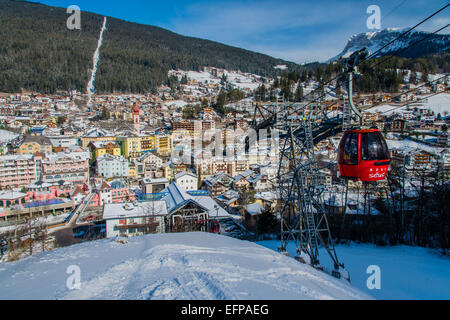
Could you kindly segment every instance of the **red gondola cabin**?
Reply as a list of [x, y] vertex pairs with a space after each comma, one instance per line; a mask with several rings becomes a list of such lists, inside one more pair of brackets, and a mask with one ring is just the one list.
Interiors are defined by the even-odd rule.
[[208, 232], [213, 233], [220, 233], [220, 224], [218, 220], [214, 220], [210, 221], [210, 231]]
[[388, 148], [385, 140], [378, 129], [360, 129], [356, 130], [349, 130], [345, 132], [343, 137], [340, 142], [338, 153], [338, 158], [339, 170], [342, 177], [352, 179], [363, 181], [377, 181], [385, 179], [389, 167], [390, 161]]

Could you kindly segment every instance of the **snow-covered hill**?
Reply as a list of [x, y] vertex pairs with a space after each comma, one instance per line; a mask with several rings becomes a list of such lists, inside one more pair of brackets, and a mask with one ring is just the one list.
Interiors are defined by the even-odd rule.
[[[438, 34], [432, 35], [427, 39], [409, 48], [402, 52], [399, 51], [421, 40], [430, 34], [426, 32], [413, 30], [400, 39], [394, 42], [379, 52], [376, 56], [393, 55], [398, 55], [404, 57], [420, 57], [429, 54], [444, 52], [449, 52], [450, 48], [450, 34]], [[373, 53], [375, 52], [401, 35], [401, 34], [409, 29], [388, 28], [377, 32], [369, 32], [353, 35], [348, 41], [342, 52], [328, 61], [332, 61], [340, 58], [341, 57], [348, 57], [352, 53], [365, 47], [366, 47]]]
[[[340, 244], [336, 246], [339, 257], [345, 264], [350, 273], [352, 285], [378, 299], [385, 300], [414, 300], [423, 299], [446, 300], [450, 299], [450, 256], [441, 256], [441, 250], [402, 245], [392, 246], [377, 246], [370, 244], [361, 244], [351, 243], [347, 245]], [[370, 290], [367, 286], [367, 280], [370, 276], [366, 269], [371, 265], [376, 265], [380, 267], [381, 273], [381, 288]], [[280, 241], [275, 240], [257, 242], [264, 246], [276, 251]], [[295, 254], [295, 245], [291, 241], [286, 249], [292, 254]], [[320, 255], [326, 255], [325, 249], [321, 248]], [[325, 266], [329, 261], [322, 259]]]
[[[20, 261], [0, 265], [0, 299], [205, 299], [209, 300], [226, 299], [370, 299], [371, 297], [354, 288], [344, 280], [339, 280], [271, 250], [256, 244], [223, 236], [205, 233], [168, 234], [148, 235], [127, 239], [125, 243], [120, 243], [112, 239], [89, 242], [35, 255]], [[67, 274], [68, 266], [79, 266], [81, 273], [81, 288], [72, 290], [67, 289], [66, 283], [71, 274]]]
[[[428, 98], [424, 97], [419, 97], [420, 101], [416, 103], [412, 101], [409, 107], [412, 109], [415, 108], [429, 110], [433, 111], [436, 115], [440, 112], [442, 116], [450, 115], [450, 94], [445, 93], [441, 93], [438, 95], [432, 95]], [[392, 104], [385, 104], [368, 109], [367, 108], [367, 112], [382, 112], [384, 115], [389, 116], [395, 114], [401, 114], [407, 110], [408, 106], [399, 107], [398, 105]]]

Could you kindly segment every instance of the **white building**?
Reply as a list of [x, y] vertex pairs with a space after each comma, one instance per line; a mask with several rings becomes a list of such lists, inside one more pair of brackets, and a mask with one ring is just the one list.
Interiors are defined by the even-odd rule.
[[187, 191], [197, 190], [198, 188], [198, 177], [194, 174], [190, 172], [183, 171], [175, 175], [175, 183], [182, 188]]
[[148, 154], [144, 154], [141, 158], [141, 162], [147, 166], [154, 166], [158, 168], [162, 167], [163, 161], [161, 158], [151, 153], [146, 153]]
[[129, 161], [122, 156], [113, 156], [109, 154], [105, 154], [97, 158], [97, 175], [107, 178], [116, 177], [125, 177], [129, 176]]
[[247, 178], [247, 179], [251, 184], [252, 189], [253, 189], [259, 192], [262, 191], [271, 190], [273, 187], [272, 181], [265, 175], [264, 175], [257, 174], [252, 176]]
[[163, 174], [162, 172], [163, 164], [163, 160], [159, 157], [151, 153], [147, 153], [141, 157], [141, 162], [143, 165], [143, 173], [145, 178], [161, 178]]
[[106, 237], [109, 238], [119, 236], [134, 236], [146, 233], [165, 233], [165, 216], [167, 216], [167, 207], [165, 201], [152, 201], [138, 204], [125, 203], [115, 204], [106, 204], [104, 208], [103, 218], [106, 222]]
[[52, 144], [53, 147], [67, 148], [71, 146], [78, 146], [78, 139], [77, 137], [63, 136], [47, 136], [50, 140]]

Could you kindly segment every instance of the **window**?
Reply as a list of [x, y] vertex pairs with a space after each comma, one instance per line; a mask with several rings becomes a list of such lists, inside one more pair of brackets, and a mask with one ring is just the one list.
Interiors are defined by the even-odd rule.
[[363, 133], [361, 143], [361, 160], [384, 160], [389, 159], [388, 148], [384, 139], [381, 134], [382, 133], [376, 132], [372, 132], [368, 133]]
[[358, 163], [358, 133], [349, 133], [343, 142], [342, 162], [346, 165], [357, 165]]

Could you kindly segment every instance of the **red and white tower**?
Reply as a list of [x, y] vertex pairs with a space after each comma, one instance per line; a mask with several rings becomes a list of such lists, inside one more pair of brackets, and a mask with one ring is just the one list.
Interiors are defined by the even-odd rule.
[[133, 108], [133, 121], [135, 130], [137, 133], [141, 133], [140, 132], [139, 116], [140, 110], [136, 103]]

